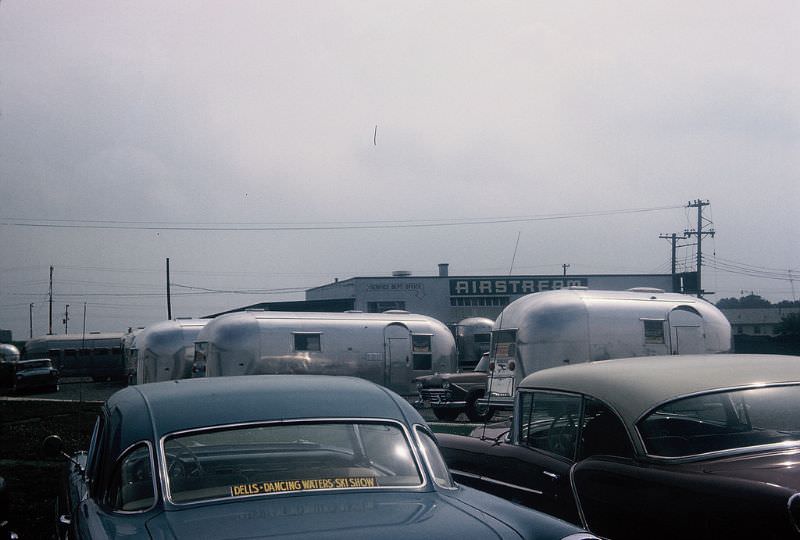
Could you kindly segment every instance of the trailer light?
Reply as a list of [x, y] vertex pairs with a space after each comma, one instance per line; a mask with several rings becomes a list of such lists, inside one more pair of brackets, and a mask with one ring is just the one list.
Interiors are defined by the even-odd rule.
[[508, 362], [508, 367], [509, 371], [514, 371], [515, 367], [515, 362], [512, 360]]

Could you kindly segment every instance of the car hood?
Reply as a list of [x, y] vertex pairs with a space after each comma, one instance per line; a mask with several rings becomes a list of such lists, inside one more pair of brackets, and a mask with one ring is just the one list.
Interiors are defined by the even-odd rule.
[[765, 483], [784, 487], [788, 489], [800, 492], [800, 449], [786, 451], [745, 455], [705, 462], [702, 465], [702, 472], [716, 475]]
[[362, 492], [318, 495], [308, 495], [255, 498], [163, 512], [148, 522], [147, 526], [152, 538], [214, 538], [219, 540], [273, 538], [308, 538], [328, 539], [339, 538], [355, 539], [428, 538], [521, 538], [513, 529], [454, 498], [443, 497], [435, 493], [395, 493], [367, 494]]

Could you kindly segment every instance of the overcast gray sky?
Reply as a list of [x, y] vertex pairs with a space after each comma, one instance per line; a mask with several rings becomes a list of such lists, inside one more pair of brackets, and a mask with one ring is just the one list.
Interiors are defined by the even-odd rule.
[[[435, 276], [437, 263], [449, 262], [451, 274], [559, 274], [565, 262], [573, 274], [669, 272], [670, 245], [658, 235], [696, 227], [696, 211], [684, 207], [690, 200], [709, 200], [704, 214], [717, 235], [704, 238], [704, 289], [716, 292], [712, 300], [752, 291], [772, 300], [791, 299], [800, 292], [800, 142], [800, 1], [787, 1], [419, 2], [333, 1], [137, 2], [2, 0], [0, 14], [0, 327], [27, 338], [31, 303], [34, 335], [47, 333], [48, 271], [54, 266], [54, 332], [62, 333], [64, 305], [70, 304], [70, 331], [81, 331], [85, 303], [88, 330], [122, 330], [166, 319], [165, 260], [170, 257], [174, 316], [199, 316], [261, 301], [303, 300], [302, 290], [338, 279], [406, 270]], [[678, 258], [692, 269], [691, 248], [682, 248]]]

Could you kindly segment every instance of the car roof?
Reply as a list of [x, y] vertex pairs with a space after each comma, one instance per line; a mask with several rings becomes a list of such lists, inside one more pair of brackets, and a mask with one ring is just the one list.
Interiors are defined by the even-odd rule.
[[146, 439], [157, 439], [171, 432], [218, 425], [316, 418], [384, 418], [406, 423], [425, 423], [418, 412], [404, 399], [385, 388], [364, 380], [351, 377], [315, 375], [246, 375], [241, 376], [187, 379], [153, 383], [128, 387], [115, 393], [106, 402], [107, 413], [112, 422], [120, 424], [111, 429], [119, 433], [120, 450], [135, 442]]
[[697, 354], [693, 355], [655, 356], [605, 360], [552, 368], [534, 372], [522, 381], [519, 388], [542, 388], [586, 394], [601, 400], [613, 407], [623, 418], [626, 424], [632, 425], [644, 414], [659, 405], [679, 397], [717, 390], [769, 384], [800, 382], [800, 357], [776, 355]]

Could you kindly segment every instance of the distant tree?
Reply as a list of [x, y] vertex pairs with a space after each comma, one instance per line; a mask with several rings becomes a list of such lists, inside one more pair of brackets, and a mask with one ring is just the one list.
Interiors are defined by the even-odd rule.
[[774, 305], [777, 307], [782, 308], [800, 307], [800, 301], [794, 300], [793, 301], [787, 300], [783, 300]]
[[783, 317], [780, 323], [776, 327], [777, 332], [782, 335], [800, 337], [800, 313], [792, 313]]
[[721, 309], [737, 309], [766, 308], [773, 307], [773, 304], [759, 295], [753, 294], [752, 294], [738, 298], [723, 298], [716, 303], [716, 306]]

